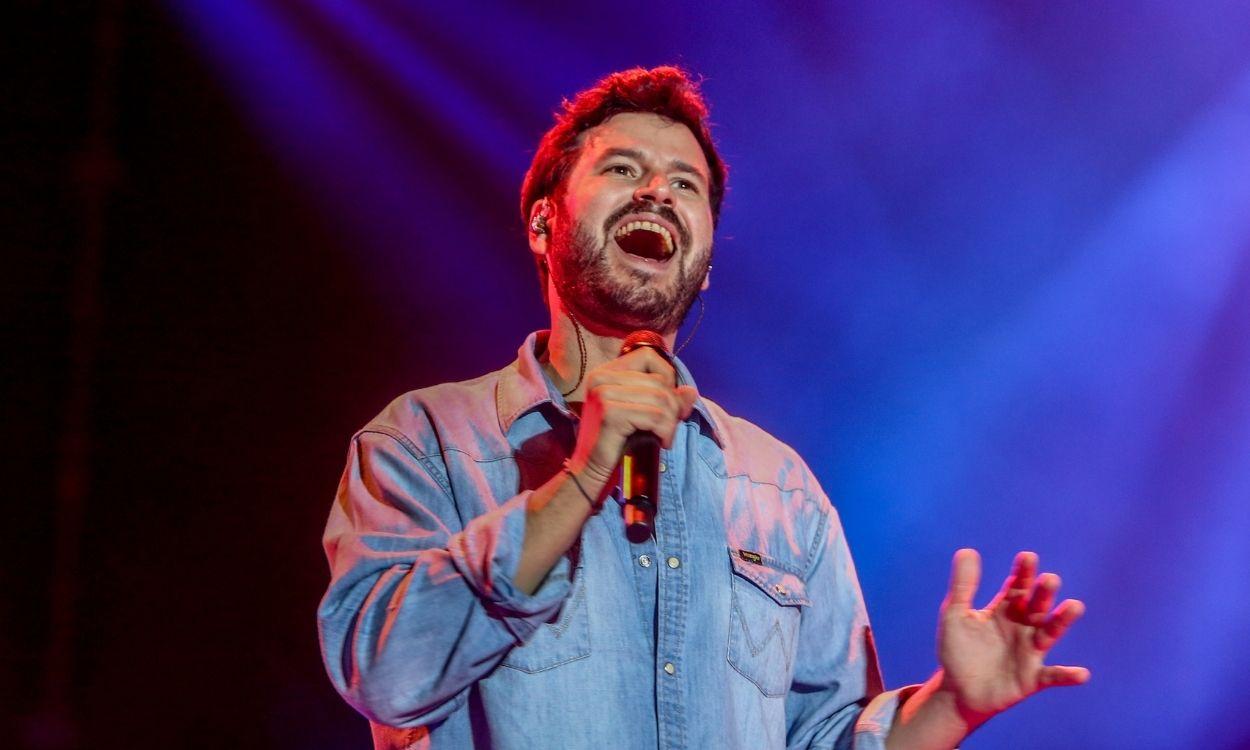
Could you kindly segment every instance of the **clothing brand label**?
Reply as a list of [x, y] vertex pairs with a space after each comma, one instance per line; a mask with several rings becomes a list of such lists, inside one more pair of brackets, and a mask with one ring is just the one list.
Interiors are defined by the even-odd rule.
[[762, 557], [759, 553], [749, 550], [739, 549], [738, 551], [739, 557], [745, 561], [755, 564], [762, 564]]

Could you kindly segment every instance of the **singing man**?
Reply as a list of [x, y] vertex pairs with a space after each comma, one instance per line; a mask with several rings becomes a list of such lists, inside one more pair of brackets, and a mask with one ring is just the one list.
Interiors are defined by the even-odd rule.
[[[836, 511], [801, 457], [788, 446], [699, 393], [691, 373], [671, 352], [678, 327], [709, 280], [715, 231], [727, 174], [709, 132], [706, 106], [695, 83], [680, 69], [663, 67], [614, 73], [566, 103], [541, 141], [521, 189], [521, 211], [550, 316], [550, 330], [529, 335], [508, 366], [470, 381], [433, 386], [402, 395], [353, 437], [324, 540], [333, 579], [317, 613], [325, 665], [336, 689], [371, 722], [376, 748], [767, 750], [786, 748], [953, 748], [982, 722], [1046, 687], [1084, 683], [1088, 669], [1044, 664], [1044, 656], [1085, 609], [1076, 599], [1055, 604], [1058, 576], [1038, 573], [1036, 554], [1020, 552], [1000, 592], [984, 610], [973, 607], [981, 565], [975, 550], [958, 550], [938, 619], [936, 672], [923, 684], [885, 691], [850, 550]], [[661, 443], [654, 531], [643, 538], [625, 533], [620, 467], [627, 440], [651, 432]], [[665, 345], [620, 352], [630, 333], [657, 332]]]

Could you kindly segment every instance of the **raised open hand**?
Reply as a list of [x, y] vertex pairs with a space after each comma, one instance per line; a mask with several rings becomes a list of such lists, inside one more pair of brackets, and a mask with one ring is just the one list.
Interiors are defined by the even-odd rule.
[[973, 549], [960, 549], [953, 558], [950, 588], [940, 611], [938, 634], [938, 657], [943, 671], [941, 688], [953, 693], [959, 712], [974, 725], [1047, 687], [1084, 684], [1090, 677], [1088, 668], [1043, 664], [1046, 654], [1084, 612], [1083, 602], [1069, 598], [1052, 609], [1061, 580], [1054, 573], [1037, 574], [1038, 556], [1031, 552], [1018, 552], [1011, 572], [1000, 591], [985, 609], [973, 609], [973, 600], [979, 584], [981, 569], [980, 555]]

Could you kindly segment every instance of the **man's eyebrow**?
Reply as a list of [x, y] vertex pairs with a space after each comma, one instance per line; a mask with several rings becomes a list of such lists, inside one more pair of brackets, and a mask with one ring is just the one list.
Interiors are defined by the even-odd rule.
[[623, 157], [631, 159], [640, 162], [645, 161], [643, 154], [639, 151], [635, 149], [620, 147], [607, 148], [597, 161], [601, 163], [612, 158]]
[[675, 159], [670, 162], [670, 168], [677, 171], [691, 173], [706, 182], [708, 178], [703, 171], [692, 165], [679, 159]]
[[[622, 147], [614, 147], [606, 150], [597, 161], [600, 163], [618, 157], [628, 158], [638, 162], [646, 161], [643, 153], [635, 149]], [[702, 170], [680, 159], [672, 159], [669, 164], [670, 170], [689, 173], [694, 175], [707, 182], [708, 178]]]

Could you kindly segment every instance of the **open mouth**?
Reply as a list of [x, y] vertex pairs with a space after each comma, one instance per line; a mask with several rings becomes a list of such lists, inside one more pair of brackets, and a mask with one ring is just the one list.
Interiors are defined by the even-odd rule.
[[619, 247], [626, 253], [655, 261], [666, 261], [673, 255], [674, 249], [673, 239], [668, 229], [656, 223], [648, 221], [630, 221], [618, 228], [613, 236]]

